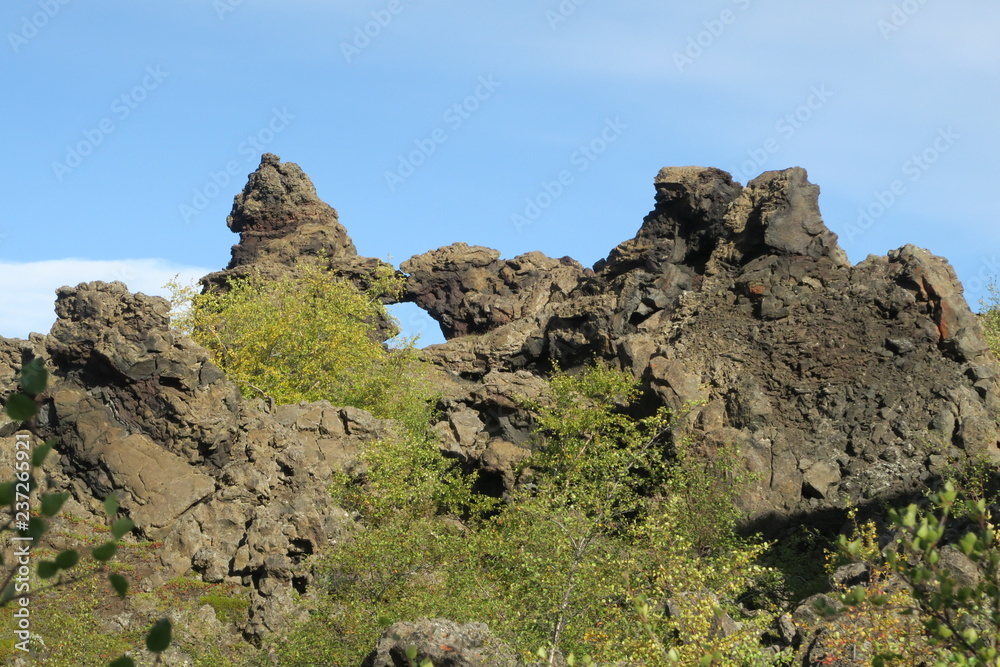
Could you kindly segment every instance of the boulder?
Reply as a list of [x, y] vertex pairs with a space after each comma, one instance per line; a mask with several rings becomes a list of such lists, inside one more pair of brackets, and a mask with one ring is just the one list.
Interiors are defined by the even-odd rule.
[[[418, 665], [428, 658], [435, 667], [516, 667], [520, 665], [512, 649], [497, 639], [484, 623], [469, 623], [461, 625], [445, 619], [424, 619], [411, 622], [398, 623], [387, 628], [380, 639], [376, 648], [362, 663], [362, 667], [398, 667], [409, 664]], [[407, 651], [415, 649], [416, 656], [410, 661], [407, 656]]]

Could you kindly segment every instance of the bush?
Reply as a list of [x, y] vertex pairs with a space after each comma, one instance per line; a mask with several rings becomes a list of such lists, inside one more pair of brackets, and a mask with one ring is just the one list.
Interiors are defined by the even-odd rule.
[[980, 320], [983, 325], [987, 344], [994, 354], [1000, 357], [1000, 289], [994, 281], [987, 286], [988, 297], [979, 301], [982, 309], [980, 313]]
[[[714, 500], [694, 496], [719, 490], [704, 477], [715, 470], [677, 432], [667, 446], [673, 423], [665, 413], [637, 419], [627, 413], [639, 394], [630, 376], [597, 366], [577, 375], [558, 373], [551, 379], [551, 403], [533, 406], [538, 416], [537, 450], [520, 473], [520, 485], [503, 505], [478, 504], [471, 494], [472, 479], [457, 474], [427, 442], [398, 442], [368, 458], [363, 488], [342, 479], [334, 491], [358, 512], [364, 525], [355, 537], [317, 560], [317, 579], [324, 594], [316, 615], [276, 648], [282, 665], [355, 664], [370, 650], [384, 626], [429, 615], [488, 623], [497, 635], [515, 647], [526, 662], [536, 660], [539, 647], [547, 662], [559, 653], [649, 664], [696, 664], [707, 655], [713, 665], [771, 665], [784, 659], [760, 648], [760, 631], [774, 616], [762, 612], [725, 637], [716, 630], [723, 611], [738, 614], [737, 598], [767, 573], [754, 562], [766, 546], [736, 539], [729, 509], [717, 516], [723, 524], [713, 531], [689, 521], [690, 508], [723, 505], [730, 495]], [[736, 482], [725, 493], [740, 493]]]
[[[649, 664], [693, 664], [706, 657], [716, 665], [774, 664], [776, 658], [763, 651], [759, 643], [760, 628], [773, 618], [765, 612], [727, 637], [717, 631], [718, 618], [728, 610], [737, 613], [736, 599], [766, 574], [755, 562], [767, 546], [736, 538], [734, 500], [748, 478], [735, 474], [735, 452], [713, 451], [714, 461], [698, 450], [666, 410], [642, 419], [629, 416], [640, 393], [627, 373], [595, 366], [575, 376], [559, 373], [550, 381], [554, 402], [537, 407], [541, 450], [526, 462], [527, 481], [515, 494], [507, 510], [491, 520], [481, 552], [494, 554], [488, 571], [507, 607], [518, 609], [521, 617], [508, 626], [515, 643], [546, 646], [546, 658], [551, 664], [557, 651], [605, 660], [629, 660]], [[731, 472], [728, 486], [715, 477], [723, 469]], [[692, 511], [701, 511], [705, 520], [692, 520]]]
[[292, 272], [273, 280], [265, 280], [258, 272], [229, 282], [225, 290], [211, 289], [200, 295], [171, 282], [175, 312], [174, 324], [210, 351], [216, 364], [238, 385], [245, 396], [271, 397], [279, 404], [327, 400], [334, 404], [364, 408], [379, 417], [399, 419], [417, 430], [424, 428], [430, 415], [429, 393], [413, 353], [412, 341], [404, 341], [402, 347], [388, 348], [377, 336], [376, 323], [393, 321], [381, 301], [382, 297], [398, 293], [402, 283], [389, 266], [378, 275], [367, 292], [359, 291], [351, 282], [322, 267], [322, 259], [302, 259]]
[[[901, 598], [872, 586], [858, 586], [839, 597], [853, 609], [864, 607], [883, 607], [917, 619], [923, 630], [923, 640], [928, 649], [923, 658], [936, 666], [955, 665], [1000, 666], [1000, 557], [991, 512], [985, 499], [961, 500], [954, 484], [950, 481], [929, 497], [929, 507], [923, 510], [913, 503], [902, 512], [890, 510], [890, 518], [899, 533], [896, 542], [882, 553], [865, 546], [872, 540], [861, 537], [855, 540], [841, 539], [843, 550], [852, 557], [881, 563], [884, 570], [905, 582], [907, 594]], [[873, 658], [872, 665], [907, 664], [896, 661], [914, 658], [890, 647]], [[977, 575], [961, 574], [955, 568], [955, 557], [948, 550], [956, 550], [978, 568]], [[949, 525], [956, 517], [972, 529], [958, 535]], [[946, 543], [945, 536], [950, 533], [957, 538], [953, 544]]]

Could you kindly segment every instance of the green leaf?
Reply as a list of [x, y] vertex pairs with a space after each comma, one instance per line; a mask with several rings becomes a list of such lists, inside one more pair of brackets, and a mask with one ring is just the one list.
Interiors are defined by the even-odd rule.
[[110, 494], [104, 502], [104, 506], [106, 514], [110, 517], [113, 517], [117, 514], [119, 505], [117, 497], [113, 494]]
[[121, 539], [121, 537], [132, 530], [135, 526], [132, 520], [125, 518], [120, 518], [111, 526], [111, 532], [115, 539]]
[[119, 574], [109, 574], [108, 579], [117, 594], [122, 598], [126, 596], [129, 586], [127, 579], [123, 576]]
[[69, 569], [75, 566], [79, 560], [79, 553], [74, 550], [67, 550], [60, 553], [56, 558], [55, 563], [59, 569]]
[[103, 562], [110, 560], [115, 554], [117, 550], [117, 545], [113, 542], [108, 542], [92, 550], [92, 555], [94, 559]]
[[15, 482], [8, 482], [0, 484], [0, 506], [8, 506], [13, 504], [15, 500]]
[[845, 603], [851, 605], [856, 605], [862, 603], [865, 599], [867, 595], [867, 591], [861, 586], [859, 585], [854, 587], [850, 593], [845, 598]]
[[126, 656], [123, 656], [110, 663], [108, 667], [136, 667], [135, 662], [130, 658]]
[[21, 375], [21, 385], [24, 392], [33, 396], [41, 393], [45, 390], [48, 380], [48, 372], [41, 359], [33, 359], [22, 368]]
[[29, 519], [28, 529], [25, 531], [18, 531], [19, 535], [32, 538], [36, 544], [40, 539], [48, 530], [48, 523], [39, 517], [33, 517]]
[[5, 408], [7, 414], [15, 421], [24, 422], [28, 421], [34, 417], [37, 411], [37, 406], [34, 399], [24, 394], [17, 393], [8, 398]]
[[63, 505], [70, 495], [69, 493], [53, 493], [45, 494], [41, 499], [41, 511], [43, 515], [50, 517], [55, 516], [60, 510]]
[[42, 579], [48, 579], [58, 574], [59, 568], [55, 561], [42, 560], [37, 567], [37, 574]]
[[16, 596], [16, 583], [12, 580], [3, 590], [0, 594], [0, 605], [5, 604], [11, 600]]
[[54, 444], [55, 440], [50, 440], [34, 448], [32, 455], [32, 463], [33, 467], [39, 467], [43, 464]]
[[967, 556], [971, 554], [976, 545], [976, 541], [977, 539], [975, 533], [969, 532], [959, 540], [959, 545], [963, 553]]
[[171, 641], [172, 626], [169, 618], [163, 618], [156, 622], [149, 631], [146, 637], [146, 646], [149, 651], [155, 653], [162, 653], [168, 648]]

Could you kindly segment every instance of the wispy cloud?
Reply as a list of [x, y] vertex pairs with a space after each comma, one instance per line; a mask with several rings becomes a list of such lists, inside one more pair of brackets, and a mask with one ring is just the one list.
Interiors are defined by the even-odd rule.
[[65, 259], [22, 263], [0, 262], [0, 284], [9, 286], [0, 299], [0, 335], [5, 337], [24, 338], [31, 332], [47, 333], [55, 320], [54, 310], [55, 292], [59, 287], [98, 280], [107, 282], [122, 281], [134, 292], [164, 296], [169, 293], [163, 286], [177, 275], [182, 283], [195, 280], [209, 273], [210, 269], [180, 265], [160, 259], [93, 260]]

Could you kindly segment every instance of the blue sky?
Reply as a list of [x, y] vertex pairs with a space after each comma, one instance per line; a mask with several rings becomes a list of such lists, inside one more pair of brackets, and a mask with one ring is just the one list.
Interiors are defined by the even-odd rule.
[[[718, 166], [743, 183], [766, 170], [802, 165], [820, 187], [824, 218], [854, 262], [912, 242], [950, 259], [975, 307], [987, 279], [1000, 273], [1000, 233], [995, 176], [1000, 137], [1000, 5], [982, 0], [818, 0], [796, 3], [760, 0], [668, 1], [510, 0], [499, 2], [384, 0], [333, 3], [316, 0], [174, 0], [170, 3], [64, 0], [8, 0], [0, 9], [0, 67], [6, 92], [0, 228], [0, 335], [23, 337], [51, 326], [54, 288], [87, 280], [124, 280], [135, 290], [155, 294], [174, 273], [193, 278], [226, 265], [235, 237], [224, 224], [233, 199], [265, 150], [300, 164], [344, 222], [361, 253], [394, 261], [457, 241], [494, 247], [508, 257], [534, 250], [591, 264], [635, 233], [653, 203], [652, 178], [665, 165]], [[424, 333], [424, 343], [441, 340], [435, 325], [409, 308], [398, 311], [407, 331]]]

